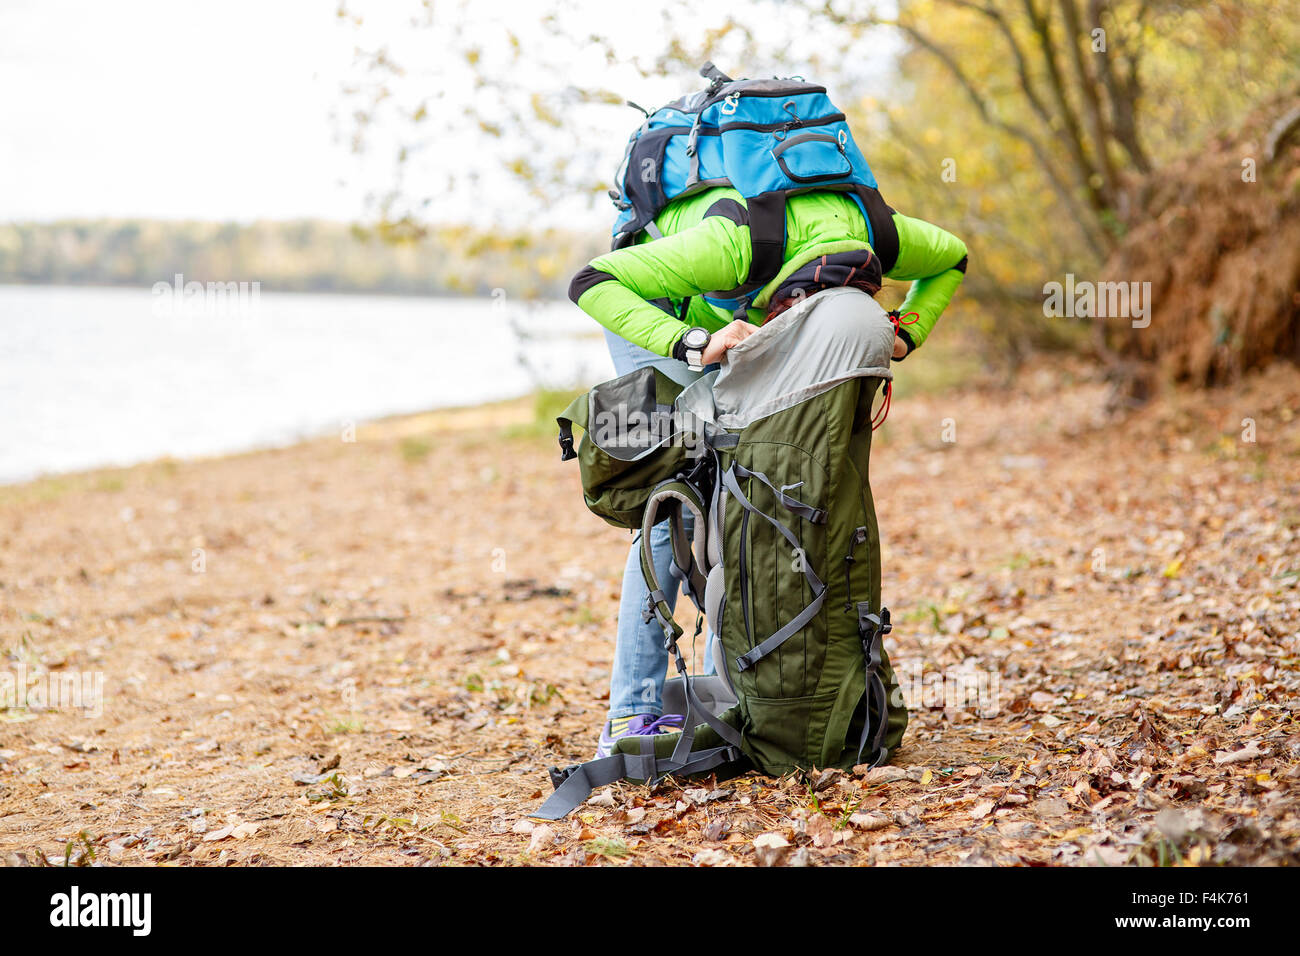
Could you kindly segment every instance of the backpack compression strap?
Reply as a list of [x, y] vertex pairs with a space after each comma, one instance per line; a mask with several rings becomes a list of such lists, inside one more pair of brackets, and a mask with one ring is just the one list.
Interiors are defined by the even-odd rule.
[[[872, 613], [868, 602], [857, 603], [859, 632], [862, 640], [865, 667], [864, 722], [858, 749], [857, 759], [860, 764], [869, 739], [871, 744], [868, 762], [872, 767], [882, 765], [889, 755], [883, 743], [888, 723], [888, 703], [886, 691], [881, 673], [883, 635], [892, 631], [889, 608], [882, 608], [878, 614]], [[878, 718], [873, 731], [871, 720], [871, 707], [874, 702]]]
[[[823, 510], [813, 508], [786, 495], [785, 488], [798, 486], [786, 486], [778, 490], [763, 474], [750, 471], [736, 462], [721, 475], [726, 489], [745, 510], [769, 522], [797, 551], [801, 546], [799, 540], [785, 524], [754, 506], [745, 495], [739, 484], [738, 478], [753, 478], [770, 489], [786, 509], [814, 523], [825, 523], [826, 515]], [[813, 600], [784, 626], [745, 654], [734, 659], [738, 670], [744, 671], [769, 654], [809, 623], [819, 612], [825, 600], [828, 588], [807, 563], [803, 562], [803, 572], [814, 594]]]

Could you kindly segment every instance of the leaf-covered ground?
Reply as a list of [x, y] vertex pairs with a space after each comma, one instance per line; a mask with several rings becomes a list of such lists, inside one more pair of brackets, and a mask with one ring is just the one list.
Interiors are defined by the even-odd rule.
[[[0, 670], [49, 688], [51, 678], [103, 675], [102, 713], [11, 706], [0, 711], [0, 860], [118, 864], [963, 864], [1279, 863], [1300, 861], [1300, 732], [1294, 714], [1300, 678], [1300, 375], [1280, 367], [1230, 392], [1169, 396], [1120, 420], [1103, 417], [1104, 385], [1044, 369], [1023, 374], [1012, 389], [985, 387], [897, 400], [873, 456], [873, 483], [884, 541], [884, 593], [897, 622], [890, 650], [909, 683], [913, 722], [894, 764], [865, 775], [834, 772], [608, 789], [564, 823], [536, 825], [525, 817], [549, 791], [545, 768], [589, 758], [603, 716], [617, 595], [627, 538], [583, 511], [574, 467], [560, 465], [552, 442], [529, 433], [527, 404], [427, 415], [361, 427], [354, 442], [324, 439], [286, 450], [53, 479], [0, 491]], [[962, 686], [983, 688], [983, 698], [951, 693]]]

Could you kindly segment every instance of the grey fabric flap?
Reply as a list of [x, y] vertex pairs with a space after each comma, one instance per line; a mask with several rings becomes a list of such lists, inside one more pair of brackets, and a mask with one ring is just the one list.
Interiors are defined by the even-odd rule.
[[[695, 676], [691, 678], [692, 686], [699, 700], [714, 716], [718, 716], [736, 704], [737, 700], [725, 678], [713, 674], [713, 676]], [[664, 712], [684, 714], [687, 706], [684, 681], [679, 677], [670, 679], [665, 682], [662, 696]]]
[[865, 293], [848, 287], [821, 291], [772, 320], [738, 345], [727, 351], [712, 385], [711, 402], [706, 406], [692, 395], [693, 411], [703, 406], [709, 413], [706, 420], [725, 428], [743, 428], [754, 421], [810, 399], [853, 377], [893, 378], [890, 366], [895, 332], [885, 310]]

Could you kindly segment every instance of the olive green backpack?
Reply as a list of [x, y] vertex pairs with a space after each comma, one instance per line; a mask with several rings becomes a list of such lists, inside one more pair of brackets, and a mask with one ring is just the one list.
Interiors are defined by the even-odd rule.
[[[578, 458], [587, 507], [613, 525], [641, 530], [642, 566], [650, 593], [645, 619], [658, 619], [680, 677], [675, 688], [686, 704], [682, 733], [622, 739], [611, 756], [550, 772], [556, 790], [534, 816], [559, 820], [598, 787], [620, 779], [654, 782], [669, 774], [734, 773], [752, 767], [766, 773], [884, 763], [901, 742], [908, 716], [881, 638], [890, 631], [890, 618], [880, 599], [879, 536], [868, 474], [874, 397], [888, 378], [893, 331], [884, 312], [866, 295], [846, 288], [822, 292], [779, 316], [730, 352], [726, 365], [684, 389], [651, 366], [593, 388], [558, 417], [563, 458]], [[685, 590], [708, 623], [719, 639], [718, 678], [690, 677], [679, 643], [683, 630], [670, 613], [648, 552], [649, 528], [669, 520], [674, 560]], [[586, 433], [575, 452], [573, 425]], [[695, 518], [689, 537], [682, 516], [689, 513]]]

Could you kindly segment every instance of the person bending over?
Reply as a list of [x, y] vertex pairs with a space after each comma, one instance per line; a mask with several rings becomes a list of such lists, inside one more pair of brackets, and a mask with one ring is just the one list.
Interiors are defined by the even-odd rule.
[[[749, 276], [752, 250], [746, 200], [735, 189], [719, 186], [671, 202], [631, 245], [595, 258], [571, 280], [569, 298], [603, 326], [617, 375], [651, 364], [682, 385], [689, 384], [767, 320], [821, 289], [849, 285], [874, 296], [882, 281], [881, 263], [872, 250], [867, 223], [855, 201], [843, 192], [817, 191], [792, 196], [787, 199], [784, 262], [776, 276], [746, 302], [728, 301], [728, 290], [737, 291]], [[659, 624], [642, 616], [649, 596], [640, 568], [638, 545], [634, 541], [627, 560], [622, 587], [607, 720], [599, 736], [596, 757], [608, 756], [618, 738], [680, 730], [682, 715], [663, 715], [662, 695], [668, 660]], [[891, 219], [897, 234], [898, 257], [883, 277], [912, 282], [900, 309], [892, 358], [902, 360], [924, 343], [965, 275], [968, 254], [963, 241], [935, 225], [893, 212]], [[667, 522], [652, 528], [651, 551], [658, 578], [679, 584], [667, 588], [669, 608], [674, 607], [681, 581], [672, 566]], [[712, 655], [705, 651], [703, 673], [712, 672]]]

